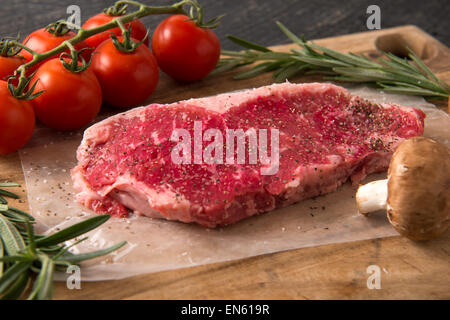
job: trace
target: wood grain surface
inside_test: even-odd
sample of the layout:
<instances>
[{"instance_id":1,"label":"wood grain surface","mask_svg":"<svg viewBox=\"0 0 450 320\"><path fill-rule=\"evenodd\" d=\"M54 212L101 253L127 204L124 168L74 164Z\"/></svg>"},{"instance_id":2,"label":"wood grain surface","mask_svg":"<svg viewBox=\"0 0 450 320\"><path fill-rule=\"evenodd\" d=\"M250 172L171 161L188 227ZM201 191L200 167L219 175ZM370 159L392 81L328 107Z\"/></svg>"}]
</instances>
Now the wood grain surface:
<instances>
[{"instance_id":1,"label":"wood grain surface","mask_svg":"<svg viewBox=\"0 0 450 320\"><path fill-rule=\"evenodd\" d=\"M450 299L450 280L448 273L450 262L450 231L440 239L418 243L399 237L370 240L299 249L240 260L139 276L117 281L82 283L82 290L69 290L64 283L56 283L55 299L400 299ZM375 57L378 38L388 35L387 45L394 51L403 50L397 46L400 37L407 43L411 42L417 54L423 57L432 70L444 81L450 82L450 50L413 25L397 28L317 40L317 43L337 50L359 52ZM242 81L230 81L233 72L219 76L211 77L193 84L178 84L164 77L151 101L170 102L191 97L206 96L222 92L268 84L273 80L267 74L254 79ZM24 180L18 154L0 157L0 181L15 181L23 184ZM381 290L369 290L366 285L368 275L366 270L369 265L378 265L381 269ZM27 209L24 187L15 189L24 197L17 204L18 208ZM301 82L319 80L313 77L299 77L294 81ZM436 104L446 111L447 101ZM277 47L278 50L288 50L291 45Z\"/></svg>"}]
</instances>

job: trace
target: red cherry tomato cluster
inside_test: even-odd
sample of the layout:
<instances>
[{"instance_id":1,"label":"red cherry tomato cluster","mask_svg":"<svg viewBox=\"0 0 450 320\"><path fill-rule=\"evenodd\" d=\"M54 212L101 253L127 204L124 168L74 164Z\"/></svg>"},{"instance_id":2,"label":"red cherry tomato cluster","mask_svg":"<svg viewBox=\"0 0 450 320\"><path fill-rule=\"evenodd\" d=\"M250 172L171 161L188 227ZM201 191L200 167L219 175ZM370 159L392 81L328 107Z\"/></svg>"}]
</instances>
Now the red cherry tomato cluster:
<instances>
[{"instance_id":1,"label":"red cherry tomato cluster","mask_svg":"<svg viewBox=\"0 0 450 320\"><path fill-rule=\"evenodd\" d=\"M79 129L89 124L97 115L103 103L115 107L132 107L144 103L156 88L159 78L159 68L168 75L177 80L186 82L200 80L210 73L218 63L220 52L220 43L213 31L197 26L189 17L182 15L174 15L162 21L153 33L152 44L153 54L148 46L149 42L145 26L139 19L125 25L129 29L131 41L143 43L130 51L118 50L116 41L124 42L120 28L111 29L88 38L75 46L75 50L81 50L78 65L86 64L92 58L91 65L76 72L68 70L58 57L46 59L27 71L28 76L34 72L30 84L36 83L34 91L43 93L28 101L14 97L8 88L7 80L20 65L32 60L33 54L23 49L18 56L0 57L0 155L14 152L23 146L31 137L35 124L35 117L48 127L63 131ZM75 36L73 31L58 35L44 28L31 33L22 43L37 53L47 52ZM81 28L91 29L109 22L116 17L102 13L88 19ZM66 66L71 63L69 50L64 58ZM111 34L115 34L116 42L111 38ZM17 85L17 79L13 79L12 84Z\"/></svg>"}]
</instances>

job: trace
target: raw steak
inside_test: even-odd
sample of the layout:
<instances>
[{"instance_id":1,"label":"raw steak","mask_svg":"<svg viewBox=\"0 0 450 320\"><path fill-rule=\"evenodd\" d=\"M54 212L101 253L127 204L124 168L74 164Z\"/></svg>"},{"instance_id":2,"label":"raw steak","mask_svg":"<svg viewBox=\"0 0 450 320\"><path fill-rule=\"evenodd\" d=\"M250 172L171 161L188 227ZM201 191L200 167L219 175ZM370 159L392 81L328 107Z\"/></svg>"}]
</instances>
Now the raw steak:
<instances>
[{"instance_id":1,"label":"raw steak","mask_svg":"<svg viewBox=\"0 0 450 320\"><path fill-rule=\"evenodd\" d=\"M349 179L355 184L369 174L386 170L393 152L404 139L423 134L425 114L413 108L387 104L375 104L350 94L345 88L323 83L301 84L283 83L254 89L164 105L153 104L116 115L94 125L85 131L83 140L77 152L78 165L71 171L78 201L97 212L127 217L129 211L155 218L194 222L206 227L213 227L227 225L248 217L312 197L332 192ZM267 167L267 163L214 163L194 163L194 155L190 156L191 163L176 164L171 157L172 150L179 143L170 138L174 129L183 128L193 135L195 122L201 122L203 135L207 129L219 129L225 138L227 129L272 129L279 129L279 154L278 171L274 174L262 174L261 168ZM200 142L203 150L211 143L212 140ZM267 149L271 150L273 144L267 135ZM225 146L220 150L225 157Z\"/></svg>"}]
</instances>

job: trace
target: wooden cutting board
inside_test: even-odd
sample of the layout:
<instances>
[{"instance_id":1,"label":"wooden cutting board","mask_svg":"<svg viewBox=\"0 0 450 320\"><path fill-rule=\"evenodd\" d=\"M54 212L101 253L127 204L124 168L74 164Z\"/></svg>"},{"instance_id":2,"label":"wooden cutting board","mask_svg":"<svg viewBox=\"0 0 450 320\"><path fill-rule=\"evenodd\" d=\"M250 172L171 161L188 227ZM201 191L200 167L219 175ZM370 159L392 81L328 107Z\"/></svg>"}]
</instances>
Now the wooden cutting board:
<instances>
[{"instance_id":1,"label":"wooden cutting board","mask_svg":"<svg viewBox=\"0 0 450 320\"><path fill-rule=\"evenodd\" d=\"M138 276L117 281L82 283L81 289L68 290L65 283L55 283L55 299L348 299L419 299L450 299L450 280L448 273L450 262L450 231L443 238L423 243L416 243L400 237L377 239L293 250L235 261ZM408 46L443 80L450 84L450 49L414 25L316 40L318 44L344 52L363 53L374 58L380 56L378 48L401 56L406 56ZM193 84L179 84L163 75L157 90L148 102L167 103L189 98L213 95L219 93L270 84L273 78L267 74L252 79L237 81L230 80L235 72L208 78ZM19 157L17 153L0 157L0 181L16 181L24 186L14 190L23 197L13 205L27 211L26 190ZM369 265L378 265L381 270L381 289L369 290L366 285L369 275L366 270ZM297 82L321 81L319 76L300 76L291 80ZM447 110L447 101L430 101L443 110ZM293 45L272 47L276 50L289 50Z\"/></svg>"}]
</instances>

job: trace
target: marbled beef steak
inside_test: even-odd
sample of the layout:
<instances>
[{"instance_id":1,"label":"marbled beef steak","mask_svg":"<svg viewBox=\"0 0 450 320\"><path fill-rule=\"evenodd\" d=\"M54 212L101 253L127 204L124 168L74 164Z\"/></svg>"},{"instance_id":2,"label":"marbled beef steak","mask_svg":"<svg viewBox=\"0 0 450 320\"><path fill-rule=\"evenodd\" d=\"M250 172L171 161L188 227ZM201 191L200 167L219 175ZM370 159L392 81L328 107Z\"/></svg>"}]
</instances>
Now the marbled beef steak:
<instances>
[{"instance_id":1,"label":"marbled beef steak","mask_svg":"<svg viewBox=\"0 0 450 320\"><path fill-rule=\"evenodd\" d=\"M197 223L206 227L222 226L308 198L332 192L349 179L355 184L369 174L386 170L393 152L403 140L423 133L425 114L413 108L387 104L376 104L350 94L346 89L327 83L298 84L284 83L205 98L188 100L166 105L153 104L113 116L94 125L85 131L83 140L77 152L78 165L71 171L78 201L97 212L127 217L129 211L151 217ZM259 162L251 164L248 159L243 163L194 163L194 154L188 157L191 163L175 163L170 155L179 142L172 139L174 129L183 128L193 136L195 124L201 123L202 135L209 129L216 129L226 137L226 131L232 129L279 130L279 154L276 174L262 174L261 168L268 165ZM274 144L267 133L268 155ZM203 150L214 140L200 142ZM225 147L218 149L225 154ZM194 151L194 142L194 137L191 142ZM247 138L245 146L250 147Z\"/></svg>"}]
</instances>

